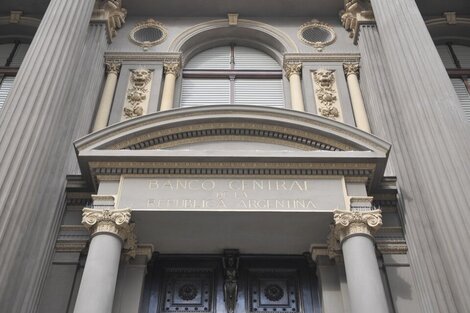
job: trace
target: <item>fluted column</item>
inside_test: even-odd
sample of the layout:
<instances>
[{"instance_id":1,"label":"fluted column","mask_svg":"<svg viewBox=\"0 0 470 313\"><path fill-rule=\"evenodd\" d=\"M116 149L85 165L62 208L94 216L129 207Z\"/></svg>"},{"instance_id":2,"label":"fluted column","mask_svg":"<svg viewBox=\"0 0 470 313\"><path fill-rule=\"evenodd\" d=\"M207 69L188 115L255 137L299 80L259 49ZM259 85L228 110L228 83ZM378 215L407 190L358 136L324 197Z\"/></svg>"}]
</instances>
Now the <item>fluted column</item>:
<instances>
[{"instance_id":1,"label":"fluted column","mask_svg":"<svg viewBox=\"0 0 470 313\"><path fill-rule=\"evenodd\" d=\"M301 77L302 63L298 62L288 62L284 64L285 75L290 83L291 104L293 110L301 111L305 111L302 93L301 81Z\"/></svg>"},{"instance_id":2,"label":"fluted column","mask_svg":"<svg viewBox=\"0 0 470 313\"><path fill-rule=\"evenodd\" d=\"M76 302L75 304L74 313L111 313L113 308L114 296L119 266L122 246L124 241L130 241L135 249L135 239L133 236L132 229L129 223L131 215L131 209L114 209L114 196L94 196L94 202L110 203L107 205L98 205L93 208L84 208L82 222L85 227L89 228L92 236Z\"/></svg>"},{"instance_id":3,"label":"fluted column","mask_svg":"<svg viewBox=\"0 0 470 313\"><path fill-rule=\"evenodd\" d=\"M334 236L340 243L344 260L349 294L352 313L389 313L385 292L382 281L375 251L373 233L382 225L381 210L361 211L350 211L334 210Z\"/></svg>"},{"instance_id":4,"label":"fluted column","mask_svg":"<svg viewBox=\"0 0 470 313\"><path fill-rule=\"evenodd\" d=\"M177 76L178 77L180 70L180 61L175 61L173 62L168 62L164 63L164 73L165 77L164 80L164 85L162 94L162 98L160 107L160 111L164 111L169 110L173 108L174 97L175 85Z\"/></svg>"},{"instance_id":5,"label":"fluted column","mask_svg":"<svg viewBox=\"0 0 470 313\"><path fill-rule=\"evenodd\" d=\"M370 128L362 96L360 88L358 79L359 71L359 63L344 63L343 66L344 70L347 80L349 92L357 128L358 128L366 132L370 133Z\"/></svg>"},{"instance_id":6,"label":"fluted column","mask_svg":"<svg viewBox=\"0 0 470 313\"><path fill-rule=\"evenodd\" d=\"M12 312L32 312L37 304L41 283L46 271L58 225L63 202L63 195L65 176L64 169L69 146L72 141L71 132L64 136L63 120L68 120L72 113L71 104L65 101L68 91L72 88L75 76L75 71L85 40L94 4L94 0L78 0L74 1L52 0L36 33L16 78L15 83L0 115L0 254L2 258L2 265L0 269L0 307Z\"/></svg>"},{"instance_id":7,"label":"fluted column","mask_svg":"<svg viewBox=\"0 0 470 313\"><path fill-rule=\"evenodd\" d=\"M423 312L470 312L470 299L465 291L470 289L470 250L461 248L467 245L470 232L462 221L470 220L470 194L467 189L470 184L470 146L467 141L470 136L470 125L465 122L458 99L414 0L401 0L391 1L371 0L378 29L364 27L359 38L362 67L368 67L369 85L381 83L379 78L385 76L388 84L385 88L369 89L367 98L377 100L367 104L370 117L381 122L376 124L383 129L393 147L391 158L393 167L399 179L403 219L406 233L411 265ZM369 71L373 67L386 72ZM374 105L378 108L370 110Z\"/></svg>"},{"instance_id":8,"label":"fluted column","mask_svg":"<svg viewBox=\"0 0 470 313\"><path fill-rule=\"evenodd\" d=\"M109 116L111 109L119 73L120 72L121 64L117 62L106 62L106 71L107 75L106 80L101 99L93 128L93 132L97 131L106 127L108 122Z\"/></svg>"}]
</instances>

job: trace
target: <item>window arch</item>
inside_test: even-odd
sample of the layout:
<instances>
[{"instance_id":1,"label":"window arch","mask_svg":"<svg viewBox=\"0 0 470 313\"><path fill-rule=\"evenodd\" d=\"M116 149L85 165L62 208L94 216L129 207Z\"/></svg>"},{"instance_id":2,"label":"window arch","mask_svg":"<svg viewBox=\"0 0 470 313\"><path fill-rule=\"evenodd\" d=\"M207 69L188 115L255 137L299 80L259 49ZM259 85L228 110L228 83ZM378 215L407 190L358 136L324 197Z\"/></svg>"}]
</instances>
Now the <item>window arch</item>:
<instances>
[{"instance_id":1,"label":"window arch","mask_svg":"<svg viewBox=\"0 0 470 313\"><path fill-rule=\"evenodd\" d=\"M192 57L186 64L183 70L183 76L180 107L187 107L207 105L254 105L276 107L285 107L281 67L277 61L265 52L250 47L231 44L208 49L201 52Z\"/></svg>"}]
</instances>

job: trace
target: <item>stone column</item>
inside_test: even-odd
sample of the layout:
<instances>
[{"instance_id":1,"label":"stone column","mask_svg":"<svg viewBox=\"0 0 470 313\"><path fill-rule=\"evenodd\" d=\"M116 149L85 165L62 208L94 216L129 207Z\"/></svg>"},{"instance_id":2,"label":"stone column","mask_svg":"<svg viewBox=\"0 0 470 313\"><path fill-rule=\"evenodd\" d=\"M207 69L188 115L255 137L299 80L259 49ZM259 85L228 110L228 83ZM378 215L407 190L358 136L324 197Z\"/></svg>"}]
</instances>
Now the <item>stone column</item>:
<instances>
[{"instance_id":1,"label":"stone column","mask_svg":"<svg viewBox=\"0 0 470 313\"><path fill-rule=\"evenodd\" d=\"M381 210L361 211L350 211L334 210L334 236L340 243L343 255L347 279L348 288L352 313L387 313L389 312L385 293L380 273L375 251L374 240L372 234L382 225Z\"/></svg>"},{"instance_id":2,"label":"stone column","mask_svg":"<svg viewBox=\"0 0 470 313\"><path fill-rule=\"evenodd\" d=\"M118 77L121 66L121 64L116 62L106 62L106 71L107 75L106 80L101 99L93 128L93 132L97 131L106 127L108 122L109 116L116 87Z\"/></svg>"},{"instance_id":3,"label":"stone column","mask_svg":"<svg viewBox=\"0 0 470 313\"><path fill-rule=\"evenodd\" d=\"M48 268L54 241L62 213L63 196L65 188L65 164L72 139L71 133L64 135L63 121L73 115L72 104L65 102L68 91L73 87L75 72L86 37L95 0L79 0L73 1L51 0L17 75L12 89L0 114L0 243L0 254L2 258L2 265L0 269L0 308L13 312L32 312L36 310L40 289Z\"/></svg>"},{"instance_id":4,"label":"stone column","mask_svg":"<svg viewBox=\"0 0 470 313\"><path fill-rule=\"evenodd\" d=\"M347 63L342 65L343 66L347 80L350 96L357 128L358 128L366 132L370 133L370 128L362 96L360 88L358 79L359 71L359 63Z\"/></svg>"},{"instance_id":5,"label":"stone column","mask_svg":"<svg viewBox=\"0 0 470 313\"><path fill-rule=\"evenodd\" d=\"M285 76L289 80L290 84L290 88L291 100L292 109L295 110L304 112L305 110L303 100L302 92L301 81L300 77L302 68L302 63L298 62L288 62L284 64Z\"/></svg>"},{"instance_id":6,"label":"stone column","mask_svg":"<svg viewBox=\"0 0 470 313\"><path fill-rule=\"evenodd\" d=\"M390 158L395 174L399 179L400 212L403 216L411 266L424 313L470 312L470 299L466 293L470 288L470 250L462 248L468 245L469 231L463 221L470 220L470 194L467 189L470 184L470 146L467 141L470 136L470 124L464 120L459 101L416 4L414 0L401 0L391 1L371 0L377 27L362 26L358 42L361 53L361 76L364 97L374 133L385 137L393 146Z\"/></svg>"},{"instance_id":7,"label":"stone column","mask_svg":"<svg viewBox=\"0 0 470 313\"><path fill-rule=\"evenodd\" d=\"M92 238L90 244L86 262L74 310L74 313L111 313L113 308L114 296L123 242L131 243L135 247L135 238L133 237L132 228L129 224L131 213L131 209L115 209L113 205L96 205L95 208L84 208L82 222L86 227L90 229ZM94 204L96 201L114 203L114 196L94 196Z\"/></svg>"},{"instance_id":8,"label":"stone column","mask_svg":"<svg viewBox=\"0 0 470 313\"><path fill-rule=\"evenodd\" d=\"M174 95L176 79L178 77L180 69L180 61L174 61L172 62L168 62L164 63L164 74L165 76L164 81L164 85L162 94L162 98L160 107L160 111L164 111L169 110L173 108Z\"/></svg>"}]
</instances>

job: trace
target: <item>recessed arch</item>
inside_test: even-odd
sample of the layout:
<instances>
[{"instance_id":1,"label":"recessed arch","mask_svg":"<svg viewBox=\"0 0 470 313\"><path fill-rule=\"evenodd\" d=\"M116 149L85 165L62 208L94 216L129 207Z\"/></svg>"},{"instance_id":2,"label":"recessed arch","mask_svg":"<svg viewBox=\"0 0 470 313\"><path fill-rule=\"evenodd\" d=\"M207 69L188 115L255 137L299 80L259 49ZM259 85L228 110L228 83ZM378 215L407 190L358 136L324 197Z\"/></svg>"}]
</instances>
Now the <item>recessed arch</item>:
<instances>
[{"instance_id":1,"label":"recessed arch","mask_svg":"<svg viewBox=\"0 0 470 313\"><path fill-rule=\"evenodd\" d=\"M428 29L432 38L436 45L444 44L451 41L455 44L470 45L470 18L456 18L454 25L448 23L447 19L443 18L433 18L435 19L430 19L425 22Z\"/></svg>"},{"instance_id":2,"label":"recessed arch","mask_svg":"<svg viewBox=\"0 0 470 313\"><path fill-rule=\"evenodd\" d=\"M295 53L299 52L298 48L294 42L285 34L276 28L268 24L256 21L244 19L238 20L237 26L230 26L227 19L220 19L198 24L187 29L174 39L169 48L169 52L181 52L184 60L190 59L196 53L214 46L229 44L234 42L261 50L269 54L279 61L284 53Z\"/></svg>"}]
</instances>

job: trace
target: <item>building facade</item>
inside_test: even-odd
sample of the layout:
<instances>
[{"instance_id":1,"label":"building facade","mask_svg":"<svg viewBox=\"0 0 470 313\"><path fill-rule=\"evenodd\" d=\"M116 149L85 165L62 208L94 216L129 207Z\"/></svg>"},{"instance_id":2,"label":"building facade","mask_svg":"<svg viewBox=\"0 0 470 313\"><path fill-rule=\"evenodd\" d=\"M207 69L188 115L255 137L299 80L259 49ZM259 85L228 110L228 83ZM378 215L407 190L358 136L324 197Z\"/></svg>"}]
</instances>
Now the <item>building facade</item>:
<instances>
[{"instance_id":1,"label":"building facade","mask_svg":"<svg viewBox=\"0 0 470 313\"><path fill-rule=\"evenodd\" d=\"M28 0L0 4L0 251L0 307L6 312L176 313L181 312L225 313L260 312L343 313L470 312L470 252L465 248L470 234L464 222L470 218L470 126L470 5L464 1L364 0L226 1Z\"/></svg>"}]
</instances>

